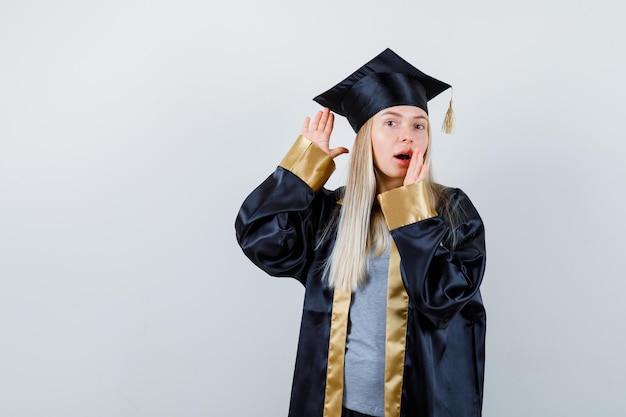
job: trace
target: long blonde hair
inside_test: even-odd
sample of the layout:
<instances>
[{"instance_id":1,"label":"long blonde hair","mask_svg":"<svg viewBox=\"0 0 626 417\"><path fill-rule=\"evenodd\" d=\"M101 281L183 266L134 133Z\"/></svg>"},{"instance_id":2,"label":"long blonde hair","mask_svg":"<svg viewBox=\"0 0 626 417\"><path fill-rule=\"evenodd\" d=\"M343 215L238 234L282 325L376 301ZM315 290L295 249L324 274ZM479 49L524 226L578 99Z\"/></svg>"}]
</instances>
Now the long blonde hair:
<instances>
[{"instance_id":1,"label":"long blonde hair","mask_svg":"<svg viewBox=\"0 0 626 417\"><path fill-rule=\"evenodd\" d=\"M381 209L376 200L377 190L377 175L373 160L371 133L373 119L369 119L357 133L350 159L347 181L339 215L335 244L327 261L324 274L330 287L348 292L354 291L366 281L369 255L380 256L389 245L389 232ZM428 176L425 181L430 200L437 206L442 197L441 188L434 183L431 166L429 167ZM428 123L428 132L429 142L425 158L427 164L430 159L430 126Z\"/></svg>"}]
</instances>

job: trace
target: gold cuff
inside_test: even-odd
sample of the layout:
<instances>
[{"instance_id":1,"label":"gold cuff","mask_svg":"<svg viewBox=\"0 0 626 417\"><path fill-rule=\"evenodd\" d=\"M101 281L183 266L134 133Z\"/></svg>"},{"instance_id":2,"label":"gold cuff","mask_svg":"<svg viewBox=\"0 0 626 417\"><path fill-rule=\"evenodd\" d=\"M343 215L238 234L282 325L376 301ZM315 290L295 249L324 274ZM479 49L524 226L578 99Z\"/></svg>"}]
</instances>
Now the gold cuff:
<instances>
[{"instance_id":1,"label":"gold cuff","mask_svg":"<svg viewBox=\"0 0 626 417\"><path fill-rule=\"evenodd\" d=\"M335 170L335 164L332 158L323 151L315 144L303 136L301 134L283 159L279 165L285 169L289 170L305 182L315 191L320 190Z\"/></svg>"},{"instance_id":2,"label":"gold cuff","mask_svg":"<svg viewBox=\"0 0 626 417\"><path fill-rule=\"evenodd\" d=\"M419 182L396 188L385 192L378 195L377 198L381 207L389 229L391 230L438 215L433 207L428 194L426 191L424 180Z\"/></svg>"}]
</instances>

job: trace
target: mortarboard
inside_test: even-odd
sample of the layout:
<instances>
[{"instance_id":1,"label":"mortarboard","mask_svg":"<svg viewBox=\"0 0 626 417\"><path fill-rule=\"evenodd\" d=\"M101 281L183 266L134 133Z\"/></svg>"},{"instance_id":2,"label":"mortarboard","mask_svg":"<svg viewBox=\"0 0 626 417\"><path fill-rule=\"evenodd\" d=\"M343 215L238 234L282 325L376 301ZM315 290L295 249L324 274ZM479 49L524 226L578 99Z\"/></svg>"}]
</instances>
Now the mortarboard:
<instances>
[{"instance_id":1,"label":"mortarboard","mask_svg":"<svg viewBox=\"0 0 626 417\"><path fill-rule=\"evenodd\" d=\"M367 120L380 111L386 108L399 105L411 105L419 107L428 113L427 102L452 86L428 75L419 70L388 48L336 85L327 91L314 98L316 102L336 113L346 117L355 132L359 130ZM444 121L444 132L451 133L453 125L452 99Z\"/></svg>"}]
</instances>

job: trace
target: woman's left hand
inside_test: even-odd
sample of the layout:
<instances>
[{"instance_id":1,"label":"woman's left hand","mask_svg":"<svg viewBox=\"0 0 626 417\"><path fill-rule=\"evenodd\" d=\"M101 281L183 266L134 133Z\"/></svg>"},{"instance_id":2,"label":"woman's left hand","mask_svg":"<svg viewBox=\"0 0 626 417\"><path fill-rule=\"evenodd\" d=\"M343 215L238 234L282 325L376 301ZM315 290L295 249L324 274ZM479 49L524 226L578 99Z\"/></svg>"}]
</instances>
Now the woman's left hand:
<instances>
[{"instance_id":1,"label":"woman's left hand","mask_svg":"<svg viewBox=\"0 0 626 417\"><path fill-rule=\"evenodd\" d=\"M426 179L428 170L428 165L424 163L424 152L420 151L420 152L413 153L407 172L404 179L403 185L407 185L415 183Z\"/></svg>"}]
</instances>

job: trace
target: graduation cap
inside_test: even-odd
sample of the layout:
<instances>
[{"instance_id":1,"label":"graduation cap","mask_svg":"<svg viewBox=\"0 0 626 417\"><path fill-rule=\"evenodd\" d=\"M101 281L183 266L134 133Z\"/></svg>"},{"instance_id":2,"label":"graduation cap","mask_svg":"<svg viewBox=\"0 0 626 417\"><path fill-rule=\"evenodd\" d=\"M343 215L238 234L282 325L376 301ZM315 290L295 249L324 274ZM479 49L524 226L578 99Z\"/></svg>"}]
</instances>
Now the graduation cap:
<instances>
[{"instance_id":1,"label":"graduation cap","mask_svg":"<svg viewBox=\"0 0 626 417\"><path fill-rule=\"evenodd\" d=\"M346 117L355 132L359 130L367 120L380 111L389 107L401 105L409 105L416 106L422 109L428 114L427 102L452 86L428 75L419 70L388 48L338 84L322 94L314 98L316 102L336 113ZM443 132L451 133L453 126L452 98L444 120Z\"/></svg>"}]
</instances>

